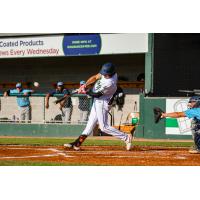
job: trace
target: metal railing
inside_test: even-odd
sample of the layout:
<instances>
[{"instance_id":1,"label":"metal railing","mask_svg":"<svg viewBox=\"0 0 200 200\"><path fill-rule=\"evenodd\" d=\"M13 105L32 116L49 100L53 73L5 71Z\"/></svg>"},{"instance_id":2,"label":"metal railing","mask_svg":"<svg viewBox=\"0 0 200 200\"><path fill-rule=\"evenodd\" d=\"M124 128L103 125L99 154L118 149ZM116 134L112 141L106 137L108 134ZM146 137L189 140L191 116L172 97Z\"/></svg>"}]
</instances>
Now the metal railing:
<instances>
[{"instance_id":1,"label":"metal railing","mask_svg":"<svg viewBox=\"0 0 200 200\"><path fill-rule=\"evenodd\" d=\"M64 103L64 107L61 108L59 103L57 104L54 103L55 100L64 96L60 94L56 94L52 97L50 97L49 102L49 106L48 110L45 106L45 98L46 94L32 94L27 96L23 95L15 94L11 94L7 97L4 97L3 94L0 94L0 123L30 123L43 124L47 123L70 124L86 124L88 118L92 103L92 99L86 95L78 94L72 96L66 101L70 100L71 102L70 106ZM29 96L30 102L30 108L24 107L19 107L17 103L17 98L24 98Z\"/></svg>"}]
</instances>

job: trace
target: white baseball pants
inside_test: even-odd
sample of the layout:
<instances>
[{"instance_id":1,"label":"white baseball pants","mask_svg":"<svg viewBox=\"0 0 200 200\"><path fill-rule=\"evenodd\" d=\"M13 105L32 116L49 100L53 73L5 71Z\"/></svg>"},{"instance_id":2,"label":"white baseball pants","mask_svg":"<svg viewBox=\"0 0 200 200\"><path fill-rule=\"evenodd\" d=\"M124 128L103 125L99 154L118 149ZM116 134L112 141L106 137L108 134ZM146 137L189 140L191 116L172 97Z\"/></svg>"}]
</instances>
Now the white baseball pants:
<instances>
[{"instance_id":1,"label":"white baseball pants","mask_svg":"<svg viewBox=\"0 0 200 200\"><path fill-rule=\"evenodd\" d=\"M92 132L97 123L97 121L102 132L109 134L118 138L124 141L126 141L128 137L129 136L125 133L120 131L119 130L112 127L108 124L108 113L110 109L110 107L108 104L108 100L97 99L95 98L93 103L89 118L88 122L86 126L86 127L82 133L82 135L86 135L89 136Z\"/></svg>"}]
</instances>

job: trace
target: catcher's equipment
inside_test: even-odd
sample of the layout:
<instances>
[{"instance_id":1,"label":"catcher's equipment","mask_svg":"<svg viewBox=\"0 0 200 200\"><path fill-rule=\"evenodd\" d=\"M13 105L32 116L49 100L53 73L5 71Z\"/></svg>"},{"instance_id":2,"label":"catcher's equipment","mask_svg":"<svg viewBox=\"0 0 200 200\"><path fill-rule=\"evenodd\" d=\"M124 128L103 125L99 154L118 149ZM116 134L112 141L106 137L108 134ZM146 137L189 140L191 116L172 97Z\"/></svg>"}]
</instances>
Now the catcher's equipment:
<instances>
[{"instance_id":1,"label":"catcher's equipment","mask_svg":"<svg viewBox=\"0 0 200 200\"><path fill-rule=\"evenodd\" d=\"M191 98L190 96L189 103L193 102L197 102L196 103L193 107L194 108L199 108L200 106L200 96L192 96Z\"/></svg>"},{"instance_id":2,"label":"catcher's equipment","mask_svg":"<svg viewBox=\"0 0 200 200\"><path fill-rule=\"evenodd\" d=\"M161 111L163 110L158 107L154 107L153 111L154 113L154 117L155 123L158 123L160 121L162 114L163 113L165 112Z\"/></svg>"}]
</instances>

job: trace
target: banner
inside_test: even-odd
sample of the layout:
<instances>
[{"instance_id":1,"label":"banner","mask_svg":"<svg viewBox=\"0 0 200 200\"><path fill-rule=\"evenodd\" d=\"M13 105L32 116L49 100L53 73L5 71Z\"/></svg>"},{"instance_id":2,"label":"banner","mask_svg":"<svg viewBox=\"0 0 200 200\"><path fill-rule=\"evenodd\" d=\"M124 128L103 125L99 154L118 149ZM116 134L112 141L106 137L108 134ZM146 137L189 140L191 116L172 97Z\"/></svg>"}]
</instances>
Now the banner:
<instances>
[{"instance_id":1,"label":"banner","mask_svg":"<svg viewBox=\"0 0 200 200\"><path fill-rule=\"evenodd\" d=\"M9 58L32 57L36 57L59 56L71 56L92 55L115 54L140 53L144 53L148 51L148 34L139 34L128 34L78 34L54 36L42 36L8 38L0 38L0 58Z\"/></svg>"},{"instance_id":2,"label":"banner","mask_svg":"<svg viewBox=\"0 0 200 200\"><path fill-rule=\"evenodd\" d=\"M80 35L64 36L63 43L63 49L64 53L66 56L75 55L90 55L99 54L101 49L101 38L99 34L93 34L91 35Z\"/></svg>"},{"instance_id":3,"label":"banner","mask_svg":"<svg viewBox=\"0 0 200 200\"><path fill-rule=\"evenodd\" d=\"M166 118L166 131L165 129L166 134L175 135L192 135L191 128L191 119L187 118L188 117L184 117L182 118ZM182 112L187 110L188 108L187 109L188 100L190 99L166 99L166 111L167 113L176 112Z\"/></svg>"},{"instance_id":4,"label":"banner","mask_svg":"<svg viewBox=\"0 0 200 200\"><path fill-rule=\"evenodd\" d=\"M45 36L47 37L33 37L29 38L25 37L25 38L0 39L0 58L21 57L38 57L43 56L41 57L48 56L62 56L63 54L62 47L57 44L61 44L63 39L63 36L53 36L49 37Z\"/></svg>"}]
</instances>

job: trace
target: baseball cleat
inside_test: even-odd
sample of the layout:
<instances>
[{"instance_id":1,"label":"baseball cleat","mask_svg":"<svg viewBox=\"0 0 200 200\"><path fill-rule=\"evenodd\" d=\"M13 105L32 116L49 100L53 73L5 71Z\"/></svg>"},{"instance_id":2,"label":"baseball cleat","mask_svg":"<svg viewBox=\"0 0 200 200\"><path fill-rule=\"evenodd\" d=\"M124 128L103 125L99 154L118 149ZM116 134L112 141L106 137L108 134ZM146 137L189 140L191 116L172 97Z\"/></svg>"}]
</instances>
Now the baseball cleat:
<instances>
[{"instance_id":1,"label":"baseball cleat","mask_svg":"<svg viewBox=\"0 0 200 200\"><path fill-rule=\"evenodd\" d=\"M198 149L190 149L189 152L191 154L200 154L200 150Z\"/></svg>"},{"instance_id":2,"label":"baseball cleat","mask_svg":"<svg viewBox=\"0 0 200 200\"><path fill-rule=\"evenodd\" d=\"M73 148L73 144L69 143L68 144L64 144L64 148Z\"/></svg>"},{"instance_id":3,"label":"baseball cleat","mask_svg":"<svg viewBox=\"0 0 200 200\"><path fill-rule=\"evenodd\" d=\"M64 144L64 148L67 149L72 149L72 148L77 151L81 150L79 149L81 148L76 146L72 143L67 143L69 144Z\"/></svg>"},{"instance_id":4,"label":"baseball cleat","mask_svg":"<svg viewBox=\"0 0 200 200\"><path fill-rule=\"evenodd\" d=\"M131 150L132 145L132 141L133 137L132 134L128 134L127 140L125 141L126 145L126 150L129 151Z\"/></svg>"},{"instance_id":5,"label":"baseball cleat","mask_svg":"<svg viewBox=\"0 0 200 200\"><path fill-rule=\"evenodd\" d=\"M74 145L73 148L74 150L79 151L80 151L80 147L78 147Z\"/></svg>"}]
</instances>

